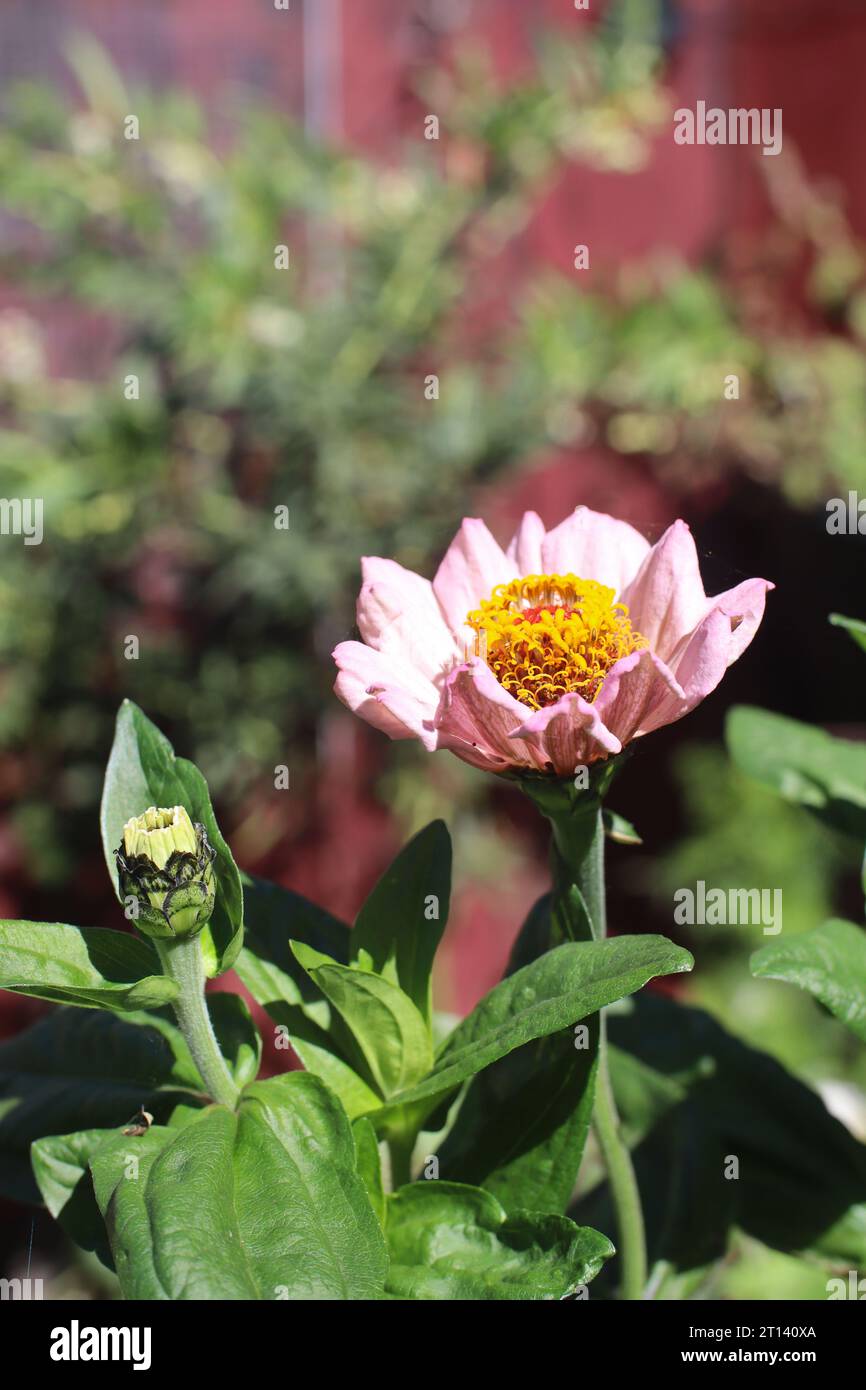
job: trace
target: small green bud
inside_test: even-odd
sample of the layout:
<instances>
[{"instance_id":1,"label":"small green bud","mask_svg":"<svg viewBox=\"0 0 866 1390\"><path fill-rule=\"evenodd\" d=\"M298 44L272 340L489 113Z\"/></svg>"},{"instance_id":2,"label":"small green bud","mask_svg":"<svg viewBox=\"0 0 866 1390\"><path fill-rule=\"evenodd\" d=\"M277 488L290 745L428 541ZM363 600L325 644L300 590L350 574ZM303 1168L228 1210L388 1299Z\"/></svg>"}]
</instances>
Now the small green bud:
<instances>
[{"instance_id":1,"label":"small green bud","mask_svg":"<svg viewBox=\"0 0 866 1390\"><path fill-rule=\"evenodd\" d=\"M134 924L145 936L164 938L189 937L201 931L212 915L215 898L213 863L217 853L210 844L203 824L192 822L185 808L178 806L169 809L152 807L126 823L116 857L121 896L133 898L138 906Z\"/></svg>"}]
</instances>

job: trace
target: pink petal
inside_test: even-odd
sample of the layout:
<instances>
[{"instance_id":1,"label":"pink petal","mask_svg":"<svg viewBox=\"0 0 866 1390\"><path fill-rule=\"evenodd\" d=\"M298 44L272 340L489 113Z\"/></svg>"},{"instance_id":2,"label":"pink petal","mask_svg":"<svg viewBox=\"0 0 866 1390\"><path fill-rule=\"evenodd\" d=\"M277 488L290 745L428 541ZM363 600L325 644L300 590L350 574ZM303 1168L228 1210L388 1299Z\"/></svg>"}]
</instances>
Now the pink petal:
<instances>
[{"instance_id":1,"label":"pink petal","mask_svg":"<svg viewBox=\"0 0 866 1390\"><path fill-rule=\"evenodd\" d=\"M678 718L691 710L716 688L728 668L742 653L752 640L763 616L767 593L775 586L762 579L750 579L708 601L709 610L693 632L685 636L670 659L670 666L685 695L685 701L677 708L665 701L648 723L640 728L642 733Z\"/></svg>"},{"instance_id":2,"label":"pink petal","mask_svg":"<svg viewBox=\"0 0 866 1390\"><path fill-rule=\"evenodd\" d=\"M465 625L466 614L479 607L481 601L488 598L496 585L509 582L514 576L511 564L482 520L466 518L451 543L439 567L432 586L448 626L461 646L474 641L474 632Z\"/></svg>"},{"instance_id":3,"label":"pink petal","mask_svg":"<svg viewBox=\"0 0 866 1390\"><path fill-rule=\"evenodd\" d=\"M618 595L635 575L650 548L648 542L629 524L580 506L558 526L546 534L542 546L543 573L571 574L590 579L612 587Z\"/></svg>"},{"instance_id":4,"label":"pink petal","mask_svg":"<svg viewBox=\"0 0 866 1390\"><path fill-rule=\"evenodd\" d=\"M416 736L431 751L438 745L432 723L438 701L438 693L432 683L398 658L380 653L360 642L348 641L339 644L332 654L340 670L334 688L342 702L374 726L396 739Z\"/></svg>"},{"instance_id":5,"label":"pink petal","mask_svg":"<svg viewBox=\"0 0 866 1390\"><path fill-rule=\"evenodd\" d=\"M686 715L719 685L728 667L739 657L752 639L762 618L767 594L774 586L763 579L751 579L708 601L710 608L693 632L686 634L670 657L670 665L683 696L673 693L653 702L642 717L635 736L646 734Z\"/></svg>"},{"instance_id":6,"label":"pink petal","mask_svg":"<svg viewBox=\"0 0 866 1390\"><path fill-rule=\"evenodd\" d=\"M758 578L753 578L745 581L731 589L708 600L710 610L719 609L731 619L731 640L729 646L727 662L729 667L741 655L751 642L763 618L767 594L775 588L774 583Z\"/></svg>"},{"instance_id":7,"label":"pink petal","mask_svg":"<svg viewBox=\"0 0 866 1390\"><path fill-rule=\"evenodd\" d=\"M642 723L638 733L642 735L682 718L700 703L721 682L729 663L728 659L732 641L732 619L719 608L714 608L682 643L679 653L675 653L672 662L677 681L682 689L684 698L670 696L660 701Z\"/></svg>"},{"instance_id":8,"label":"pink petal","mask_svg":"<svg viewBox=\"0 0 866 1390\"><path fill-rule=\"evenodd\" d=\"M640 649L617 661L607 673L594 706L607 729L615 735L623 745L629 742L663 704L671 697L681 704L686 698L684 691L665 664L648 649Z\"/></svg>"},{"instance_id":9,"label":"pink petal","mask_svg":"<svg viewBox=\"0 0 866 1390\"><path fill-rule=\"evenodd\" d=\"M390 560L365 556L362 562L363 582L357 604L357 622L364 641L378 651L401 658L431 680L450 668L461 654L446 625L429 581Z\"/></svg>"},{"instance_id":10,"label":"pink petal","mask_svg":"<svg viewBox=\"0 0 866 1390\"><path fill-rule=\"evenodd\" d=\"M530 749L522 748L511 741L511 733L522 721L528 711L501 686L487 664L476 657L455 669L446 681L434 723L442 738L456 741L499 769L518 766L543 768L544 762Z\"/></svg>"},{"instance_id":11,"label":"pink petal","mask_svg":"<svg viewBox=\"0 0 866 1390\"><path fill-rule=\"evenodd\" d=\"M702 583L697 553L691 533L686 523L679 520L670 526L646 556L637 574L622 593L622 600L628 607L632 626L646 638L652 650L666 662L671 655L686 634L691 633L707 612L707 600Z\"/></svg>"},{"instance_id":12,"label":"pink petal","mask_svg":"<svg viewBox=\"0 0 866 1390\"><path fill-rule=\"evenodd\" d=\"M517 530L508 547L506 554L512 566L512 578L543 573L542 564L542 546L545 535L545 527L540 517L535 512L527 511L523 516Z\"/></svg>"},{"instance_id":13,"label":"pink petal","mask_svg":"<svg viewBox=\"0 0 866 1390\"><path fill-rule=\"evenodd\" d=\"M572 775L578 766L585 765L621 751L622 743L605 725L595 705L588 703L578 692L569 692L551 705L530 714L509 736L514 741L521 740L526 748L535 754L540 766L550 768L559 776Z\"/></svg>"}]
</instances>

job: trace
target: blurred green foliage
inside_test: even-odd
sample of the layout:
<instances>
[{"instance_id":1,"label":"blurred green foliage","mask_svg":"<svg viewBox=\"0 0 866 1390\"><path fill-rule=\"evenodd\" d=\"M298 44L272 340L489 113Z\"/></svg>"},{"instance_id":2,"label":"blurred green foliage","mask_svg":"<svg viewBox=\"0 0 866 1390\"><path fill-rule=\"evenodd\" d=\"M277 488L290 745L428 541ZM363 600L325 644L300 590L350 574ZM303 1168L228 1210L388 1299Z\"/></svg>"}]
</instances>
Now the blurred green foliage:
<instances>
[{"instance_id":1,"label":"blurred green foliage","mask_svg":"<svg viewBox=\"0 0 866 1390\"><path fill-rule=\"evenodd\" d=\"M709 889L761 888L782 891L783 929L786 937L806 932L841 908L842 895L855 882L860 863L849 839L817 821L801 808L789 804L733 767L720 747L692 743L675 753L673 770L687 828L681 840L647 867L646 883L655 898L672 914L675 890L703 880ZM739 1037L786 1060L786 1064L815 1083L840 1076L866 1084L866 1059L860 1046L807 996L751 976L744 966L750 951L776 938L764 936L760 925L693 926L685 942L696 957L696 968L686 992Z\"/></svg>"},{"instance_id":2,"label":"blurred green foliage","mask_svg":"<svg viewBox=\"0 0 866 1390\"><path fill-rule=\"evenodd\" d=\"M504 94L474 58L439 76L452 113L444 158L439 144L407 140L405 158L396 168L319 147L282 113L239 102L214 116L182 93L130 90L91 39L79 38L69 56L80 90L68 99L44 85L24 84L6 94L0 173L13 215L0 265L23 301L0 314L0 492L44 498L46 540L38 549L8 543L0 582L0 744L9 752L6 790L21 828L34 845L70 843L69 825L79 809L92 812L110 721L119 694L131 696L175 733L205 768L218 795L238 802L274 764L286 760L297 770L331 680L330 648L350 628L360 554L376 552L427 569L467 507L470 487L515 462L544 435L543 402L525 369L526 343L468 345L460 303L480 259L494 255L527 220L541 180L573 145L576 113L584 112L583 154L606 168L629 161L659 109L645 64L625 82L620 56L627 40L546 60L556 69ZM63 878L63 857L43 855L30 867L48 878ZM425 399L425 377L441 376L440 398ZM129 112L138 118L140 139L123 138ZM64 837L51 834L51 815L68 815ZM140 641L139 660L126 660L125 637ZM289 530L275 528L275 508L288 508ZM280 245L289 248L289 269L276 269Z\"/></svg>"},{"instance_id":3,"label":"blurred green foliage","mask_svg":"<svg viewBox=\"0 0 866 1390\"><path fill-rule=\"evenodd\" d=\"M10 87L3 98L0 168L7 208L0 272L15 296L0 313L0 495L44 498L46 538L38 548L6 540L0 587L0 747L6 754L0 791L33 855L30 872L61 883L92 813L115 705L127 694L164 725L206 770L216 795L240 816L276 763L289 762L299 785L332 678L329 649L350 631L360 554L384 554L429 574L480 482L504 476L544 446L578 449L594 441L640 459L683 494L723 470L742 470L809 503L831 477L854 487L863 474L864 260L835 205L813 194L790 162L773 192L790 256L809 253L812 323L758 315L748 291L717 267L688 269L666 257L593 280L593 291L531 266L493 330L475 321L475 294L485 270L522 231L566 160L620 172L639 168L668 113L655 6L632 0L574 45L541 38L534 73L504 90L477 51L421 76L420 87L448 116L439 141L424 141L420 124L389 165L311 143L295 120L239 97L207 112L182 91L129 89L98 46L82 35L70 49L70 94L39 82ZM740 373L741 401L723 400L724 377ZM127 114L138 116L140 139L123 138ZM428 374L440 376L438 400L424 397ZM127 636L140 638L139 660L124 657ZM276 507L289 508L290 530L274 527ZM275 268L275 247L289 247L289 269ZM124 392L131 375L139 378L138 400Z\"/></svg>"}]
</instances>

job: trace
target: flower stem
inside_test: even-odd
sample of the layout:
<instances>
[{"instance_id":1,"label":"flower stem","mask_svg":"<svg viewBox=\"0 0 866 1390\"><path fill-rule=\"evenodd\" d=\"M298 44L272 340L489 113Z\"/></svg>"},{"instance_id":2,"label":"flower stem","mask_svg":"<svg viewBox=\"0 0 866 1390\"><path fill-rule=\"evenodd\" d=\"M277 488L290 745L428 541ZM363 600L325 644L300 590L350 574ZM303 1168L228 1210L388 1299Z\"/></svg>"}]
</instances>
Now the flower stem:
<instances>
[{"instance_id":1,"label":"flower stem","mask_svg":"<svg viewBox=\"0 0 866 1390\"><path fill-rule=\"evenodd\" d=\"M173 1009L179 1026L209 1094L214 1101L232 1108L236 1107L239 1092L219 1048L206 1005L204 964L201 949L200 934L174 940L158 939L154 941L166 976L172 979L179 987L179 994L173 1002Z\"/></svg>"},{"instance_id":2,"label":"flower stem","mask_svg":"<svg viewBox=\"0 0 866 1390\"><path fill-rule=\"evenodd\" d=\"M616 1219L621 1273L620 1297L627 1300L642 1299L647 1277L646 1237L639 1190L629 1150L622 1137L610 1076L605 1019L603 1010L600 1019L599 1050L593 1113L593 1125L603 1157ZM585 798L569 798L569 805L552 803L544 812L551 821L554 846L554 898L561 897L573 885L579 889L588 915L588 927L593 939L600 940L606 935L606 916L604 870L604 829L600 798L589 795ZM559 922L568 920L568 914L560 913Z\"/></svg>"},{"instance_id":3,"label":"flower stem","mask_svg":"<svg viewBox=\"0 0 866 1390\"><path fill-rule=\"evenodd\" d=\"M599 1048L599 1058L593 1114L593 1125L605 1163L617 1224L621 1274L620 1293L624 1300L634 1301L642 1298L647 1278L647 1264L645 1230L640 1194L629 1150L622 1137L609 1072L605 1020L602 1012Z\"/></svg>"}]
</instances>

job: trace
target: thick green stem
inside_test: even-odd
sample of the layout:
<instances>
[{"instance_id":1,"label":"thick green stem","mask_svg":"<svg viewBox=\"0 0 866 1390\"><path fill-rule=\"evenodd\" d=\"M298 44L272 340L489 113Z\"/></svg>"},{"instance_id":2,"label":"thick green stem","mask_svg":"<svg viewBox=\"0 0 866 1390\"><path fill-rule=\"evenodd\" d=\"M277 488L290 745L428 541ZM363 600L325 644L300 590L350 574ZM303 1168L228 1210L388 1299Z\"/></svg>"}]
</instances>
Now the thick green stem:
<instances>
[{"instance_id":1,"label":"thick green stem","mask_svg":"<svg viewBox=\"0 0 866 1390\"><path fill-rule=\"evenodd\" d=\"M558 817L552 821L554 890L555 897L561 897L573 884L579 891L588 915L584 936L600 940L606 933L606 919L604 864L604 833L600 804L593 799L575 809L567 816Z\"/></svg>"},{"instance_id":2,"label":"thick green stem","mask_svg":"<svg viewBox=\"0 0 866 1390\"><path fill-rule=\"evenodd\" d=\"M173 1004L175 1016L209 1094L213 1100L232 1108L236 1107L239 1091L228 1069L217 1042L206 1005L205 990L206 979L199 934L174 940L158 939L154 940L165 974L179 986L179 993Z\"/></svg>"},{"instance_id":3,"label":"thick green stem","mask_svg":"<svg viewBox=\"0 0 866 1390\"><path fill-rule=\"evenodd\" d=\"M588 919L579 935L599 940L606 935L604 864L604 830L600 798L590 793L585 798L563 795L559 803L554 796L541 808L550 820L553 832L555 917L561 930L576 918L563 904L573 885L578 889ZM647 1278L647 1264L645 1230L639 1191L629 1151L622 1137L610 1078L605 1020L603 1010L600 1023L599 1053L593 1114L593 1125L605 1164L616 1218L621 1275L620 1296L630 1301L642 1298Z\"/></svg>"}]
</instances>

